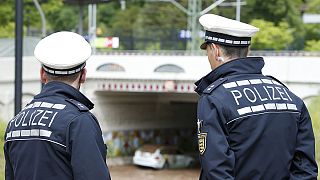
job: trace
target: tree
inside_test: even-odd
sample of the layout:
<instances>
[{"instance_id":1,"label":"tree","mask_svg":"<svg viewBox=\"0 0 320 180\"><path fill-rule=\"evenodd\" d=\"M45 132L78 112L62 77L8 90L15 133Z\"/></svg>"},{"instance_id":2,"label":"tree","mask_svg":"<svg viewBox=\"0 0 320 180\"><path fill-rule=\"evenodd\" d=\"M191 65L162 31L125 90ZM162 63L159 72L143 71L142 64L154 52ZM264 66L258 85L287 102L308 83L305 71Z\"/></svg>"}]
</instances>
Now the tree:
<instances>
[{"instance_id":1,"label":"tree","mask_svg":"<svg viewBox=\"0 0 320 180\"><path fill-rule=\"evenodd\" d=\"M0 3L0 38L7 37L14 37L14 16L14 12L12 9L14 8L12 4L12 0L1 0Z\"/></svg>"},{"instance_id":2,"label":"tree","mask_svg":"<svg viewBox=\"0 0 320 180\"><path fill-rule=\"evenodd\" d=\"M0 26L0 38L13 38L15 34L15 24L12 22L10 22L3 26Z\"/></svg>"},{"instance_id":3,"label":"tree","mask_svg":"<svg viewBox=\"0 0 320 180\"><path fill-rule=\"evenodd\" d=\"M257 50L284 50L288 48L290 44L293 40L292 30L289 27L288 23L284 22L280 22L278 26L275 25L275 23L263 20L254 20L250 23L253 25L260 28L260 31L254 36L252 40L252 44L251 48Z\"/></svg>"},{"instance_id":4,"label":"tree","mask_svg":"<svg viewBox=\"0 0 320 180\"><path fill-rule=\"evenodd\" d=\"M304 47L304 50L311 51L320 50L316 45L320 45L319 44L318 40L320 39L320 24L304 24L305 35L304 38L306 47ZM318 0L306 0L306 3L303 8L303 12L306 13L315 14L319 14L320 10L320 1Z\"/></svg>"},{"instance_id":5,"label":"tree","mask_svg":"<svg viewBox=\"0 0 320 180\"><path fill-rule=\"evenodd\" d=\"M0 31L2 32L1 37L14 37L14 24L15 20L14 18L15 14L13 9L15 8L14 5L15 5L14 0L1 0L0 3ZM41 23L41 19L39 13L34 4L33 0L24 0L24 27L35 29L37 29L40 33ZM50 22L50 17L55 14L59 14L59 12L62 8L63 4L63 0L39 0L39 2L46 16L47 20L49 20L47 23L47 30L51 30ZM53 29L55 28L54 26Z\"/></svg>"},{"instance_id":6,"label":"tree","mask_svg":"<svg viewBox=\"0 0 320 180\"><path fill-rule=\"evenodd\" d=\"M304 26L305 32L306 32L304 37L306 41L309 40L319 39L320 35L320 24L305 24Z\"/></svg>"},{"instance_id":7,"label":"tree","mask_svg":"<svg viewBox=\"0 0 320 180\"><path fill-rule=\"evenodd\" d=\"M98 6L97 19L98 27L101 32L98 33L98 35L104 35L111 36L112 34L112 28L113 24L111 23L117 22L113 19L116 18L117 18L118 12L121 11L119 2L112 2L104 4L99 4ZM129 3L127 7L130 9L132 5Z\"/></svg>"},{"instance_id":8,"label":"tree","mask_svg":"<svg viewBox=\"0 0 320 180\"><path fill-rule=\"evenodd\" d=\"M3 26L4 26L10 23L10 22L14 22L14 14L12 0L1 0L0 3L0 29L2 25Z\"/></svg>"},{"instance_id":9,"label":"tree","mask_svg":"<svg viewBox=\"0 0 320 180\"><path fill-rule=\"evenodd\" d=\"M137 5L131 5L125 10L116 12L114 19L113 17L110 23L112 24L111 31L113 35L113 36L117 36L120 37L120 44L121 48L126 49L132 50L135 49L133 39L135 35L134 34L134 25L137 19L137 17L141 8Z\"/></svg>"},{"instance_id":10,"label":"tree","mask_svg":"<svg viewBox=\"0 0 320 180\"><path fill-rule=\"evenodd\" d=\"M249 22L254 19L261 19L273 22L277 24L284 21L288 22L290 26L296 26L300 24L301 20L299 20L301 15L301 8L303 4L303 0L251 0L247 0L247 5L242 8L243 18L244 22Z\"/></svg>"},{"instance_id":11,"label":"tree","mask_svg":"<svg viewBox=\"0 0 320 180\"><path fill-rule=\"evenodd\" d=\"M160 42L160 49L178 49L182 48L185 49L180 42L180 48L178 42L179 30L187 30L187 15L176 7L170 3L163 3L159 2L157 3L146 3L139 13L136 22L134 26L134 33L136 37L142 40L146 40L148 42L142 41L140 44L140 48L144 49L149 47L147 46L159 47L159 45L153 45L152 43Z\"/></svg>"},{"instance_id":12,"label":"tree","mask_svg":"<svg viewBox=\"0 0 320 180\"><path fill-rule=\"evenodd\" d=\"M125 10L115 12L113 17L110 17L110 20L104 20L107 27L111 27L111 31L114 36L120 37L120 47L127 49L163 49L170 48L172 49L178 37L178 31L187 28L187 16L173 5L170 3L163 3L159 2L149 3L142 3L137 1L137 2L129 4ZM112 12L109 14L109 17Z\"/></svg>"},{"instance_id":13,"label":"tree","mask_svg":"<svg viewBox=\"0 0 320 180\"><path fill-rule=\"evenodd\" d=\"M313 13L318 14L320 11L320 1L318 0L304 0L307 2L305 2L303 10L307 13Z\"/></svg>"},{"instance_id":14,"label":"tree","mask_svg":"<svg viewBox=\"0 0 320 180\"><path fill-rule=\"evenodd\" d=\"M293 35L294 39L291 43L287 45L287 49L301 49L303 48L305 32L302 21L301 16L301 11L304 4L302 0L247 0L247 5L242 8L242 20L245 22L249 22L255 19L261 19L275 23L276 27L280 22L287 22L289 26L293 31Z\"/></svg>"},{"instance_id":15,"label":"tree","mask_svg":"<svg viewBox=\"0 0 320 180\"><path fill-rule=\"evenodd\" d=\"M77 15L79 14L77 6L64 6L64 8L62 8L58 11L47 12L47 18L50 23L49 29L52 31L57 31L66 30L77 31L78 25L78 17Z\"/></svg>"},{"instance_id":16,"label":"tree","mask_svg":"<svg viewBox=\"0 0 320 180\"><path fill-rule=\"evenodd\" d=\"M63 0L46 0L45 2L41 3L41 6L45 14L47 22L47 31L52 32L63 30L71 30L75 31L77 27L78 19L78 12L79 6L76 5L70 6L63 3Z\"/></svg>"}]
</instances>

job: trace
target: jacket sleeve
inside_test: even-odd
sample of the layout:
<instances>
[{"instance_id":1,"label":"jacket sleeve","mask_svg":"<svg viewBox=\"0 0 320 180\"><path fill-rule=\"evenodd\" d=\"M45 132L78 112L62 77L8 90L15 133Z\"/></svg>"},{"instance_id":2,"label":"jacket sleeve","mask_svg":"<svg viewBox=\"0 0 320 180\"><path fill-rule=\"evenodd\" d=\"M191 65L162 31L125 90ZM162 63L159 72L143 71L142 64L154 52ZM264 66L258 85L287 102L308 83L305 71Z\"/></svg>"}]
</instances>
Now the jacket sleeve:
<instances>
[{"instance_id":1,"label":"jacket sleeve","mask_svg":"<svg viewBox=\"0 0 320 180\"><path fill-rule=\"evenodd\" d=\"M103 141L100 127L95 119L88 113L84 113L72 121L69 126L69 137L67 140L70 144L66 147L69 149L69 153L71 153L71 164L75 180L86 180L90 179L99 180L106 180L111 179L110 177L108 168L106 164L106 148Z\"/></svg>"},{"instance_id":2,"label":"jacket sleeve","mask_svg":"<svg viewBox=\"0 0 320 180\"><path fill-rule=\"evenodd\" d=\"M225 179L229 180L234 179L235 156L229 145L227 138L228 134L225 124L225 119L223 115L222 104L218 100L211 96L203 96L200 100L198 106L198 122L201 121L200 128L200 132L198 132L198 136L200 156L200 161L202 169L200 180ZM200 145L201 141L205 141L205 148L203 152L203 145Z\"/></svg>"},{"instance_id":3,"label":"jacket sleeve","mask_svg":"<svg viewBox=\"0 0 320 180\"><path fill-rule=\"evenodd\" d=\"M5 143L4 147L5 163L5 179L8 180L14 180L14 175L12 165L11 165L7 150L6 145Z\"/></svg>"},{"instance_id":4,"label":"jacket sleeve","mask_svg":"<svg viewBox=\"0 0 320 180\"><path fill-rule=\"evenodd\" d=\"M300 120L298 123L298 132L295 153L292 162L290 170L290 179L293 180L314 180L312 179L316 180L317 178L317 165L315 159L315 141L313 132L312 128L311 119L309 115L308 111L305 105L304 104L301 113Z\"/></svg>"}]
</instances>

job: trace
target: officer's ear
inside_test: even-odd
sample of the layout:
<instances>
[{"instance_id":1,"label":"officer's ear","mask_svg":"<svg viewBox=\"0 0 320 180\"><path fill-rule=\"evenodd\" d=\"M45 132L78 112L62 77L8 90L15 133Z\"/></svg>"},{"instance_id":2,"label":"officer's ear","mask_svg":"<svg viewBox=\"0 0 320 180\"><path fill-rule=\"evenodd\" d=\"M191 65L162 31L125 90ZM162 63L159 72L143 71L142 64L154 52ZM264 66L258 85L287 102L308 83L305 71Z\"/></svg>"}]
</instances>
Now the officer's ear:
<instances>
[{"instance_id":1,"label":"officer's ear","mask_svg":"<svg viewBox=\"0 0 320 180\"><path fill-rule=\"evenodd\" d=\"M41 67L40 71L40 75L41 83L43 83L43 84L47 83L48 79L46 73L42 67Z\"/></svg>"},{"instance_id":2,"label":"officer's ear","mask_svg":"<svg viewBox=\"0 0 320 180\"><path fill-rule=\"evenodd\" d=\"M213 43L211 43L210 46L210 48L213 54L217 55L215 56L220 56L220 47L217 45Z\"/></svg>"},{"instance_id":3,"label":"officer's ear","mask_svg":"<svg viewBox=\"0 0 320 180\"><path fill-rule=\"evenodd\" d=\"M216 60L220 62L224 62L225 61L223 55L222 51L220 46L218 45L213 44L215 50L216 56Z\"/></svg>"},{"instance_id":4,"label":"officer's ear","mask_svg":"<svg viewBox=\"0 0 320 180\"><path fill-rule=\"evenodd\" d=\"M214 51L217 57L221 56L221 50L220 46L212 43L212 49L214 49Z\"/></svg>"},{"instance_id":5,"label":"officer's ear","mask_svg":"<svg viewBox=\"0 0 320 180\"><path fill-rule=\"evenodd\" d=\"M78 82L83 83L84 83L86 79L86 75L87 71L86 68L83 68L80 74L80 81Z\"/></svg>"}]
</instances>

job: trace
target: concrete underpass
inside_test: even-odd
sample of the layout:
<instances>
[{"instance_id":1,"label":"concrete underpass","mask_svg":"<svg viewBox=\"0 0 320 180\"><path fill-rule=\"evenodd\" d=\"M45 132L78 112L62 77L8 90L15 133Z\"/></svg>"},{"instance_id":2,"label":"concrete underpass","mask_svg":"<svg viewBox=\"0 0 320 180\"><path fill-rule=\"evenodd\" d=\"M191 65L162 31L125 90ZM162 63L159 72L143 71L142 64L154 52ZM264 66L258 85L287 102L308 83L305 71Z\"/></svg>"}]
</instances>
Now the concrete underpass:
<instances>
[{"instance_id":1,"label":"concrete underpass","mask_svg":"<svg viewBox=\"0 0 320 180\"><path fill-rule=\"evenodd\" d=\"M104 133L104 137L109 149L109 157L129 156L133 155L135 149L146 143L157 144L177 145L186 152L191 153L196 153L197 149L196 136L196 118L197 102L198 96L194 93L176 93L128 92L110 92L98 91L95 93L96 103L95 114L99 120Z\"/></svg>"}]
</instances>

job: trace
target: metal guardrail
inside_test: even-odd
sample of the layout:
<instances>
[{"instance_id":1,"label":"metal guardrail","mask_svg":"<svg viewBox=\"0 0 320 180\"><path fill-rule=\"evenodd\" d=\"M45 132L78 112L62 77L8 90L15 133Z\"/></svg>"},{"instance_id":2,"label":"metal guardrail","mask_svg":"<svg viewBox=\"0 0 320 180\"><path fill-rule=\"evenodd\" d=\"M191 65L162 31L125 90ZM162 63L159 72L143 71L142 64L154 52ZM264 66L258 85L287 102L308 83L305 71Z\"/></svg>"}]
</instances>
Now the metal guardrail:
<instances>
[{"instance_id":1,"label":"metal guardrail","mask_svg":"<svg viewBox=\"0 0 320 180\"><path fill-rule=\"evenodd\" d=\"M156 55L169 56L189 56L193 55L195 56L202 55L206 55L204 51L203 52L201 51L193 53L186 51L162 50L164 51L153 51L147 50L149 51L139 50L134 50L116 51L118 50L112 51L102 51L96 50L95 55L145 55L152 56Z\"/></svg>"},{"instance_id":2,"label":"metal guardrail","mask_svg":"<svg viewBox=\"0 0 320 180\"><path fill-rule=\"evenodd\" d=\"M0 57L14 57L15 53L15 46L14 42L15 42L13 38L0 38ZM33 52L36 45L40 40L40 38L36 37L24 37L23 44L23 56L33 56Z\"/></svg>"},{"instance_id":3,"label":"metal guardrail","mask_svg":"<svg viewBox=\"0 0 320 180\"><path fill-rule=\"evenodd\" d=\"M169 56L205 56L207 52L203 51L199 51L192 53L188 51L174 51L170 50L166 51L151 51L135 50L117 51L119 50L102 51L97 49L95 53L95 55L145 55L152 56L156 55ZM250 51L249 56L292 56L313 57L320 57L320 52L316 51L312 52L306 51Z\"/></svg>"}]
</instances>

